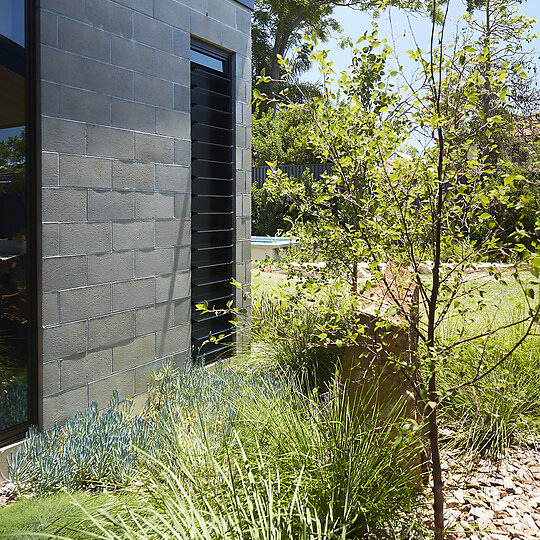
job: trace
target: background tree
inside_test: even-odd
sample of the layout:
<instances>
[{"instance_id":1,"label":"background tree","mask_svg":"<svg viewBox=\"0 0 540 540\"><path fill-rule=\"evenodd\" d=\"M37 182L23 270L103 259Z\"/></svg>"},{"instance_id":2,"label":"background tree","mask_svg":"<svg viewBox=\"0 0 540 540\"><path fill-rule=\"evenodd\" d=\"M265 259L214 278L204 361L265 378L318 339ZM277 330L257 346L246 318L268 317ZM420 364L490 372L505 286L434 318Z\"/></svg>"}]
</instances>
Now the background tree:
<instances>
[{"instance_id":1,"label":"background tree","mask_svg":"<svg viewBox=\"0 0 540 540\"><path fill-rule=\"evenodd\" d=\"M482 126L479 131L481 136L478 142L481 157L486 163L486 167L496 167L499 158L515 161L523 161L524 155L519 149L531 142L531 128L540 107L540 94L536 80L536 67L533 60L533 55L528 46L537 35L532 32L535 21L522 15L517 8L523 0L467 0L468 15L464 18L466 30L470 32L475 48L482 48L483 55L478 55L474 64L468 57L464 65L471 71L478 70L483 90L478 108L479 113L477 122ZM502 103L492 91L493 74L504 70L508 92L507 99ZM489 134L493 117L497 117L499 128L498 133Z\"/></svg>"},{"instance_id":2,"label":"background tree","mask_svg":"<svg viewBox=\"0 0 540 540\"><path fill-rule=\"evenodd\" d=\"M430 0L256 0L252 17L252 61L254 86L263 71L269 79L259 84L260 92L273 96L280 85L295 88L300 83L304 96L308 89L312 94L317 92L316 86L300 82L299 75L308 69L310 64L310 48L306 43L302 43L302 38L308 35L320 41L326 40L332 31L340 30L338 22L332 17L335 6L346 6L365 11L370 10L376 13L388 6L392 6L418 12L429 10ZM280 58L285 58L295 48L299 49L290 58L290 69L288 81L280 80ZM290 79L290 75L294 76L295 86ZM437 0L439 4L445 0Z\"/></svg>"}]
</instances>

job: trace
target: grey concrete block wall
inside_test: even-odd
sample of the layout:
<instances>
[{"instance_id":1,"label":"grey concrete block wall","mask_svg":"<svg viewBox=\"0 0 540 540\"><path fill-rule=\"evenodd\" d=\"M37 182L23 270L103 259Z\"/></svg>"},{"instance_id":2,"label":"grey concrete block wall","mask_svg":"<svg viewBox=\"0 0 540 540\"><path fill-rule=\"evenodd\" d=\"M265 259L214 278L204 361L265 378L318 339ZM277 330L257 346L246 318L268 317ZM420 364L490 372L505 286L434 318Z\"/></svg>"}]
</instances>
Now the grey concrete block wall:
<instances>
[{"instance_id":1,"label":"grey concrete block wall","mask_svg":"<svg viewBox=\"0 0 540 540\"><path fill-rule=\"evenodd\" d=\"M41 91L43 292L42 427L61 422L96 399L104 406L115 388L123 399L144 394L152 370L167 356L181 362L188 358L190 343L190 162L190 102L189 59L191 38L197 38L231 52L235 69L236 123L237 258L235 279L249 286L250 252L250 105L250 10L234 0L42 0L40 9L41 51ZM237 293L237 305L245 305L244 294Z\"/></svg>"}]
</instances>

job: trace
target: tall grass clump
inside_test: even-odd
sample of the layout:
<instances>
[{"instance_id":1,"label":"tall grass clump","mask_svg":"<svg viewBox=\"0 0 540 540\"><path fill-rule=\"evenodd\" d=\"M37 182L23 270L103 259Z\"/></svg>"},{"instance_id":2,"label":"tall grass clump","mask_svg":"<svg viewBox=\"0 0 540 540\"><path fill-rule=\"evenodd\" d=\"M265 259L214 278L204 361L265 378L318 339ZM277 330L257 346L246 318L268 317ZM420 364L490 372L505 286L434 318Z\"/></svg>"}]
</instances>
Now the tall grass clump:
<instances>
[{"instance_id":1,"label":"tall grass clump","mask_svg":"<svg viewBox=\"0 0 540 540\"><path fill-rule=\"evenodd\" d=\"M337 346L353 325L351 319L350 298L344 286L337 281L329 284L324 288L297 277L292 288L280 290L254 290L252 305L252 323L249 353L241 355L241 359L249 368L264 372L271 371L295 378L308 393L316 387L325 392L343 356L344 348Z\"/></svg>"},{"instance_id":2,"label":"tall grass clump","mask_svg":"<svg viewBox=\"0 0 540 540\"><path fill-rule=\"evenodd\" d=\"M524 324L510 325L524 316L524 310L520 308L514 297L519 297L516 284L510 282L510 286L502 287L495 283L487 287L488 304L484 312L474 313L474 317L457 315L442 329L448 341L455 338L466 339L470 335L486 333L485 338L465 343L454 350L451 360L442 367L439 374L440 383L445 392L468 380L473 380L484 366L497 366L474 384L463 387L454 392L448 392L441 409L444 423L454 432L452 443L477 454L499 458L511 444L529 442L540 434L540 405L537 397L540 392L540 380L538 376L538 364L540 357L540 335L534 333L528 336L506 361L498 365L499 361L521 337L526 329ZM506 327L490 336L490 329L496 325Z\"/></svg>"},{"instance_id":3,"label":"tall grass clump","mask_svg":"<svg viewBox=\"0 0 540 540\"><path fill-rule=\"evenodd\" d=\"M136 503L113 504L105 511L91 516L93 523L101 528L100 538L284 539L379 538L402 538L412 526L410 511L415 507L418 487L416 474L405 456L411 447L411 438L395 436L399 429L399 415L382 420L371 406L357 404L353 415L343 394L337 390L325 401L303 395L294 383L267 376L248 374L229 368L218 367L212 372L199 368L189 368L178 377L156 378L146 415L155 420L166 434L163 438L163 452L159 458L149 458Z\"/></svg>"}]
</instances>

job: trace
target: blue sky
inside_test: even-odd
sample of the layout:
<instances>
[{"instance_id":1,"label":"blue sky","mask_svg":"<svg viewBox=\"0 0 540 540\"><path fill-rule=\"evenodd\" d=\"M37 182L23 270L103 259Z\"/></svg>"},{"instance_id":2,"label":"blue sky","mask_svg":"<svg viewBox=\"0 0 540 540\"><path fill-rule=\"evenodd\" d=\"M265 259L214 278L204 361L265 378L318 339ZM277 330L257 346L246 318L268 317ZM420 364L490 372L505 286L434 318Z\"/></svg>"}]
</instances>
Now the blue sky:
<instances>
[{"instance_id":1,"label":"blue sky","mask_svg":"<svg viewBox=\"0 0 540 540\"><path fill-rule=\"evenodd\" d=\"M430 22L424 17L408 15L402 11L393 8L390 12L391 18L391 24L388 14L384 14L378 19L379 27L379 36L388 40L389 44L395 51L405 71L414 69L412 63L409 59L406 51L416 48L412 36L411 28L420 47L425 50L429 48ZM372 17L366 13L346 7L335 8L334 16L339 22L343 30L343 35L349 36L355 41L367 30L371 29ZM334 69L338 72L346 70L350 62L350 55L348 51L341 50L338 46L338 36L335 36L321 47L331 50L331 59L335 64ZM465 10L462 0L451 0L446 34L452 37L455 33L458 19ZM540 20L540 0L526 0L521 6L521 12L528 17ZM307 80L316 81L320 75L316 69L312 69L302 77ZM540 57L540 37L531 45L536 51L535 58ZM540 33L540 25L537 21L534 31ZM392 42L395 38L395 48Z\"/></svg>"}]
</instances>

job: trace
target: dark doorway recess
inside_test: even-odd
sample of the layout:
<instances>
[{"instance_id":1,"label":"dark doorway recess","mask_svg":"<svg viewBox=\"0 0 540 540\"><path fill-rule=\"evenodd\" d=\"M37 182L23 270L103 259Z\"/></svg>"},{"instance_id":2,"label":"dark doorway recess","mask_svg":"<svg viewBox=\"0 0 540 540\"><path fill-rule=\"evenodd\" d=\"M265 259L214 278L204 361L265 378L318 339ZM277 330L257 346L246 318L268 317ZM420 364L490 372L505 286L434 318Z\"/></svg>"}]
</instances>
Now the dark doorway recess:
<instances>
[{"instance_id":1,"label":"dark doorway recess","mask_svg":"<svg viewBox=\"0 0 540 540\"><path fill-rule=\"evenodd\" d=\"M203 44L192 43L191 68L191 113L192 165L191 182L192 198L191 202L192 234L192 343L193 355L208 362L226 354L231 345L233 327L230 314L225 313L203 313L196 308L197 304L207 302L210 309L224 310L234 297L232 282L234 267L234 216L233 111L231 63L228 55ZM217 342L209 341L210 336L217 338L225 336Z\"/></svg>"}]
</instances>

